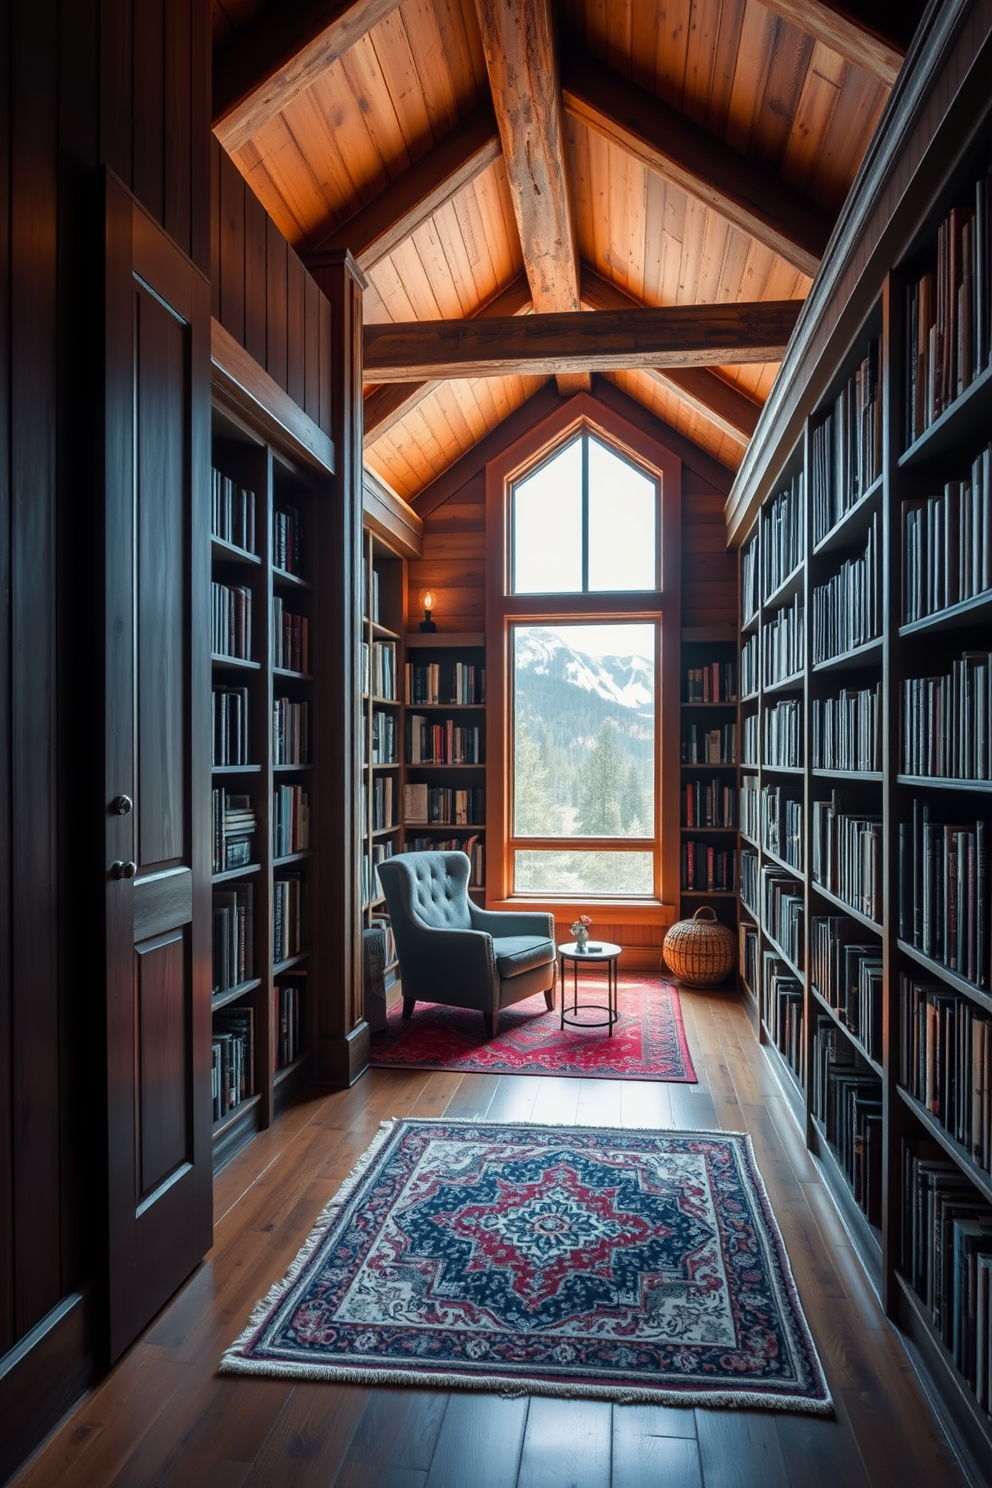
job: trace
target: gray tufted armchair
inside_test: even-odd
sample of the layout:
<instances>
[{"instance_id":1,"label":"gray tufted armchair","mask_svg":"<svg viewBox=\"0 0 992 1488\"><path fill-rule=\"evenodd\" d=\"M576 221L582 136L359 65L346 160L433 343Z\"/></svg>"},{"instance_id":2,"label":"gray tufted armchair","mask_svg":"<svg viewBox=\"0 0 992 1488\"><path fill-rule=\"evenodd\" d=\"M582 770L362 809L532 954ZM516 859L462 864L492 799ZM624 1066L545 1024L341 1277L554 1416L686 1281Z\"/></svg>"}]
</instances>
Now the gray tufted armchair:
<instances>
[{"instance_id":1,"label":"gray tufted armchair","mask_svg":"<svg viewBox=\"0 0 992 1488\"><path fill-rule=\"evenodd\" d=\"M477 907L467 895L471 864L466 854L454 850L401 853L379 863L378 870L395 937L403 995L403 1017L411 1017L417 999L482 1011L488 1037L495 1034L500 1009L538 992L543 992L548 1010L554 1009L557 965L553 917L545 912L488 912Z\"/></svg>"}]
</instances>

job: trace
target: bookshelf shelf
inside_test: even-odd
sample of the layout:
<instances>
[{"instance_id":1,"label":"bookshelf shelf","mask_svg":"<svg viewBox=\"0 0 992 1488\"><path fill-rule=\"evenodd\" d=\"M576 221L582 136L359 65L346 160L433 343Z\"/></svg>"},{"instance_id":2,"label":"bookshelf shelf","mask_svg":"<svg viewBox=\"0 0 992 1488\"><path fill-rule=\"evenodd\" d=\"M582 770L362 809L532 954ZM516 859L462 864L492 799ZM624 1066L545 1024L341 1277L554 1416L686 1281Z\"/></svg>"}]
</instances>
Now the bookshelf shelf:
<instances>
[{"instance_id":1,"label":"bookshelf shelf","mask_svg":"<svg viewBox=\"0 0 992 1488\"><path fill-rule=\"evenodd\" d=\"M844 781L859 781L881 783L884 777L882 771L866 770L859 771L826 769L817 767L811 770L811 774L814 779L822 779Z\"/></svg>"},{"instance_id":2,"label":"bookshelf shelf","mask_svg":"<svg viewBox=\"0 0 992 1488\"><path fill-rule=\"evenodd\" d=\"M805 563L801 560L781 582L777 587L762 600L762 610L771 610L779 606L784 600L789 599L802 590L804 578Z\"/></svg>"},{"instance_id":3,"label":"bookshelf shelf","mask_svg":"<svg viewBox=\"0 0 992 1488\"><path fill-rule=\"evenodd\" d=\"M805 672L796 672L787 677L780 680L764 684L762 693L771 694L801 689L805 681Z\"/></svg>"},{"instance_id":4,"label":"bookshelf shelf","mask_svg":"<svg viewBox=\"0 0 992 1488\"><path fill-rule=\"evenodd\" d=\"M308 947L302 951L273 963L272 970L273 976L284 974L308 959L313 955L313 947Z\"/></svg>"},{"instance_id":5,"label":"bookshelf shelf","mask_svg":"<svg viewBox=\"0 0 992 1488\"><path fill-rule=\"evenodd\" d=\"M897 632L901 638L992 623L992 590L986 590L979 594L914 621L900 626Z\"/></svg>"},{"instance_id":6,"label":"bookshelf shelf","mask_svg":"<svg viewBox=\"0 0 992 1488\"><path fill-rule=\"evenodd\" d=\"M942 981L950 988L970 998L992 1014L992 993L972 983L941 963L935 960L908 942L900 939L896 943L898 950L934 978Z\"/></svg>"},{"instance_id":7,"label":"bookshelf shelf","mask_svg":"<svg viewBox=\"0 0 992 1488\"><path fill-rule=\"evenodd\" d=\"M766 845L762 845L759 852L776 866L791 874L795 875L799 880L803 878L803 869L795 866Z\"/></svg>"},{"instance_id":8,"label":"bookshelf shelf","mask_svg":"<svg viewBox=\"0 0 992 1488\"><path fill-rule=\"evenodd\" d=\"M273 583L302 591L309 591L314 588L311 582L295 574L273 564L272 571Z\"/></svg>"},{"instance_id":9,"label":"bookshelf shelf","mask_svg":"<svg viewBox=\"0 0 992 1488\"><path fill-rule=\"evenodd\" d=\"M867 533L871 515L876 510L883 486L883 477L879 476L866 491L859 501L849 509L835 526L812 546L812 554L814 558L833 553L863 541Z\"/></svg>"},{"instance_id":10,"label":"bookshelf shelf","mask_svg":"<svg viewBox=\"0 0 992 1488\"><path fill-rule=\"evenodd\" d=\"M816 1139L813 1150L817 1160L825 1171L832 1194L840 1201L838 1206L841 1217L855 1245L876 1290L880 1288L882 1264L882 1238L877 1228L870 1224L854 1197L854 1193L845 1171L819 1119L813 1116L811 1120Z\"/></svg>"},{"instance_id":11,"label":"bookshelf shelf","mask_svg":"<svg viewBox=\"0 0 992 1488\"><path fill-rule=\"evenodd\" d=\"M258 873L262 870L260 863L252 863L213 874L211 880L213 885L241 879Z\"/></svg>"},{"instance_id":12,"label":"bookshelf shelf","mask_svg":"<svg viewBox=\"0 0 992 1488\"><path fill-rule=\"evenodd\" d=\"M841 653L812 664L812 672L819 674L835 671L851 670L868 665L873 665L880 659L883 645L883 637L878 637Z\"/></svg>"},{"instance_id":13,"label":"bookshelf shelf","mask_svg":"<svg viewBox=\"0 0 992 1488\"><path fill-rule=\"evenodd\" d=\"M761 932L771 949L785 964L793 975L802 980L803 974L794 961L786 952L775 937L762 925Z\"/></svg>"},{"instance_id":14,"label":"bookshelf shelf","mask_svg":"<svg viewBox=\"0 0 992 1488\"><path fill-rule=\"evenodd\" d=\"M261 663L256 661L252 660L212 653L211 662L214 668L241 671L257 672L261 670Z\"/></svg>"},{"instance_id":15,"label":"bookshelf shelf","mask_svg":"<svg viewBox=\"0 0 992 1488\"><path fill-rule=\"evenodd\" d=\"M884 1073L883 1066L871 1056L862 1042L849 1026L843 1021L838 1012L819 991L814 983L810 982L810 992L818 1007L822 1012L829 1016L857 1051L866 1064L881 1078Z\"/></svg>"},{"instance_id":16,"label":"bookshelf shelf","mask_svg":"<svg viewBox=\"0 0 992 1488\"><path fill-rule=\"evenodd\" d=\"M914 443L898 457L899 469L927 464L948 457L960 457L961 447L982 439L992 422L992 367L987 367L963 394L958 396Z\"/></svg>"},{"instance_id":17,"label":"bookshelf shelf","mask_svg":"<svg viewBox=\"0 0 992 1488\"><path fill-rule=\"evenodd\" d=\"M278 1087L291 1080L310 1062L311 1056L309 1052L304 1052L285 1065L281 1066L273 1072L273 1080L274 1086Z\"/></svg>"},{"instance_id":18,"label":"bookshelf shelf","mask_svg":"<svg viewBox=\"0 0 992 1488\"><path fill-rule=\"evenodd\" d=\"M258 1120L262 1099L261 1095L257 1093L245 1097L213 1124L213 1134L215 1141L233 1128L246 1124L254 1129Z\"/></svg>"},{"instance_id":19,"label":"bookshelf shelf","mask_svg":"<svg viewBox=\"0 0 992 1488\"><path fill-rule=\"evenodd\" d=\"M987 1201L992 1205L992 1176L975 1162L971 1154L930 1112L924 1104L919 1101L902 1086L898 1084L897 1089L900 1099L911 1110L918 1121L968 1175L975 1186Z\"/></svg>"},{"instance_id":20,"label":"bookshelf shelf","mask_svg":"<svg viewBox=\"0 0 992 1488\"><path fill-rule=\"evenodd\" d=\"M314 679L312 674L279 667L272 667L272 673L274 677L302 682L312 682Z\"/></svg>"},{"instance_id":21,"label":"bookshelf shelf","mask_svg":"<svg viewBox=\"0 0 992 1488\"><path fill-rule=\"evenodd\" d=\"M917 789L932 789L956 792L974 792L987 793L992 792L992 780L963 780L932 776L897 775L896 784Z\"/></svg>"},{"instance_id":22,"label":"bookshelf shelf","mask_svg":"<svg viewBox=\"0 0 992 1488\"><path fill-rule=\"evenodd\" d=\"M882 934L883 926L821 884L815 879L811 878L810 886L813 892L846 915L855 920L865 928L877 934Z\"/></svg>"},{"instance_id":23,"label":"bookshelf shelf","mask_svg":"<svg viewBox=\"0 0 992 1488\"><path fill-rule=\"evenodd\" d=\"M791 776L802 776L805 768L801 765L796 766L786 765L773 765L764 763L758 767L762 774L771 774Z\"/></svg>"},{"instance_id":24,"label":"bookshelf shelf","mask_svg":"<svg viewBox=\"0 0 992 1488\"><path fill-rule=\"evenodd\" d=\"M211 1006L213 1012L231 1003L250 993L261 986L261 978L251 978L221 992L213 992Z\"/></svg>"},{"instance_id":25,"label":"bookshelf shelf","mask_svg":"<svg viewBox=\"0 0 992 1488\"><path fill-rule=\"evenodd\" d=\"M216 536L212 534L211 541L211 552L212 558L218 561L243 564L260 565L263 559L259 555Z\"/></svg>"}]
</instances>

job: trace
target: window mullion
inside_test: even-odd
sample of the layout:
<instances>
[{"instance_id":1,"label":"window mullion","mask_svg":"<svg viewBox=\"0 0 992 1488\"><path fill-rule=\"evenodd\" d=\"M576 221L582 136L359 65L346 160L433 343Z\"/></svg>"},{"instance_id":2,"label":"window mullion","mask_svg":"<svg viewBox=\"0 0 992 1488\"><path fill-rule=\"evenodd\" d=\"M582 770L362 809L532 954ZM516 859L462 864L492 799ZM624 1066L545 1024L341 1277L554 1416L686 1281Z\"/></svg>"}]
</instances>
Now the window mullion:
<instances>
[{"instance_id":1,"label":"window mullion","mask_svg":"<svg viewBox=\"0 0 992 1488\"><path fill-rule=\"evenodd\" d=\"M582 592L588 594L589 586L589 438L588 433L583 433L582 440Z\"/></svg>"}]
</instances>

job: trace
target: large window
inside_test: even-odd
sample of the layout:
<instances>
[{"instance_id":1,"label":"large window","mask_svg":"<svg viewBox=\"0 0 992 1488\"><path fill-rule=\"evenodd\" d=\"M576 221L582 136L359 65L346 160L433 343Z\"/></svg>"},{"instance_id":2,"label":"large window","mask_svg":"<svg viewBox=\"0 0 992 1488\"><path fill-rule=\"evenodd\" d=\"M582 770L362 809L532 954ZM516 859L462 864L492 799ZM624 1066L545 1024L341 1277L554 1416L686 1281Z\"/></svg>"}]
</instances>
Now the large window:
<instances>
[{"instance_id":1,"label":"large window","mask_svg":"<svg viewBox=\"0 0 992 1488\"><path fill-rule=\"evenodd\" d=\"M664 627L668 622L663 583L664 469L585 419L506 471L498 493L491 473L491 515L505 530L504 567L489 615L490 634L505 638L498 652L499 720L494 729L504 761L499 818L502 824L501 887L492 897L573 901L585 905L604 899L651 902L663 896L662 740L667 737L660 709Z\"/></svg>"}]
</instances>

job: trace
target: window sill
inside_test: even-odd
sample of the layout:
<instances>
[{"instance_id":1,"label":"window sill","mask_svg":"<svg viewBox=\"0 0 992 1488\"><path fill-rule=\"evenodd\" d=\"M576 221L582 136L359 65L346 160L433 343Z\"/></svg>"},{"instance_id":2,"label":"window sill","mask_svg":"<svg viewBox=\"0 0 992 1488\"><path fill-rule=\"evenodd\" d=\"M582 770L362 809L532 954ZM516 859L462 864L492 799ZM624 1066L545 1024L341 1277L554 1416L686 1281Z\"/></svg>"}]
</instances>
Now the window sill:
<instances>
[{"instance_id":1,"label":"window sill","mask_svg":"<svg viewBox=\"0 0 992 1488\"><path fill-rule=\"evenodd\" d=\"M557 923L563 923L585 912L591 916L594 928L597 924L633 924L670 925L678 918L678 906L655 899L638 898L634 899L556 899L540 896L516 895L504 900L487 896L486 909L496 911L539 911L553 914Z\"/></svg>"}]
</instances>

